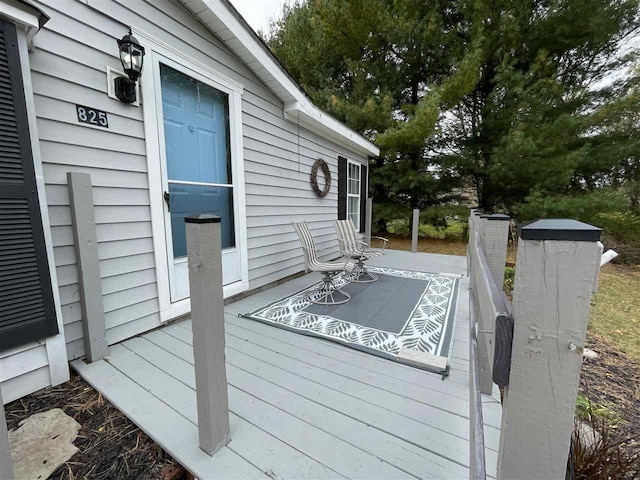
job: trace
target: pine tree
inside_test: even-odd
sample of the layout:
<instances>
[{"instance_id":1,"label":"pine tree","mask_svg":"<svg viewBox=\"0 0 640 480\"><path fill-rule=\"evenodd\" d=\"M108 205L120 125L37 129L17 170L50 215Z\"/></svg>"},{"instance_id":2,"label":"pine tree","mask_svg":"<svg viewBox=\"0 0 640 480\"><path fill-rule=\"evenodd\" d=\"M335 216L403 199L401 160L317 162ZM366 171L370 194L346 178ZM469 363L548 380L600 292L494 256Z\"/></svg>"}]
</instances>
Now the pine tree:
<instances>
[{"instance_id":1,"label":"pine tree","mask_svg":"<svg viewBox=\"0 0 640 480\"><path fill-rule=\"evenodd\" d=\"M610 74L634 63L634 52L624 56L616 55L622 45L638 31L638 0L492 0L423 2L404 0L312 0L286 7L266 38L270 48L316 103L382 147L372 177L378 204L383 199L411 208L439 204L454 199L464 182L471 182L482 207L489 209L500 208L513 213L533 195L574 195L604 187L633 186L638 177L638 152L637 119L639 108L635 73L611 82Z\"/></svg>"}]
</instances>

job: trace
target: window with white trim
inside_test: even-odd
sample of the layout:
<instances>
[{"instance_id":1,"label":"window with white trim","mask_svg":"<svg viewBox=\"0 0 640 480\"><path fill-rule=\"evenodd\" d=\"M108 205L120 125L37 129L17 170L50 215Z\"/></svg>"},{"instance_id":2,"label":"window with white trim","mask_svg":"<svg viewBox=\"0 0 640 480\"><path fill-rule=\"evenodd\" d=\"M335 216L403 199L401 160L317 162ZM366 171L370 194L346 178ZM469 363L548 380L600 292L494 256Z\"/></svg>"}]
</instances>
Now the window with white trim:
<instances>
[{"instance_id":1,"label":"window with white trim","mask_svg":"<svg viewBox=\"0 0 640 480\"><path fill-rule=\"evenodd\" d=\"M347 167L348 176L347 177L347 218L352 221L357 231L360 231L360 190L361 168L360 164L349 161Z\"/></svg>"}]
</instances>

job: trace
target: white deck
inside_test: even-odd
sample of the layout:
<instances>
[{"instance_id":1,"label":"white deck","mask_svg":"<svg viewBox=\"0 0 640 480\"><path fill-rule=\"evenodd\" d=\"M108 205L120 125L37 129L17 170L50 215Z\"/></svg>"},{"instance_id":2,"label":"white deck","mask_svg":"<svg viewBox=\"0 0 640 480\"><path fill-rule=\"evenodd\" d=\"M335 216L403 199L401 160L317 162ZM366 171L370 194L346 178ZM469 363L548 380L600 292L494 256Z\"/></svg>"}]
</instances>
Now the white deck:
<instances>
[{"instance_id":1,"label":"white deck","mask_svg":"<svg viewBox=\"0 0 640 480\"><path fill-rule=\"evenodd\" d=\"M307 286L320 278L312 273L225 307L226 319L226 352L232 441L212 458L198 448L195 384L190 320L170 325L110 347L110 358L90 365L78 360L73 364L83 377L198 478L468 478L469 446L468 331L468 278L463 276L457 312L451 374L444 380L438 375L406 366L320 339L300 335L237 316ZM461 257L390 251L371 264L439 273L466 273L466 259ZM500 421L500 405L497 399L487 396L483 398L488 473L495 477Z\"/></svg>"}]
</instances>

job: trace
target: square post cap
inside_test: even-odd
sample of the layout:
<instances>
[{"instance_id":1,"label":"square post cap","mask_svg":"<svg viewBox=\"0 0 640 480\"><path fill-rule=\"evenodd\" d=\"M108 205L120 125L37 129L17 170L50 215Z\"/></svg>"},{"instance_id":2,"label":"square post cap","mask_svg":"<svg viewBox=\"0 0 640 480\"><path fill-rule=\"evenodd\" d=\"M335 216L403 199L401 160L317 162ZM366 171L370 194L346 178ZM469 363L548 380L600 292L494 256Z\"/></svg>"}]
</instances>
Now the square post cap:
<instances>
[{"instance_id":1,"label":"square post cap","mask_svg":"<svg viewBox=\"0 0 640 480\"><path fill-rule=\"evenodd\" d=\"M583 241L596 242L600 240L601 230L600 228L572 219L539 219L518 225L518 233L521 239L526 240L546 240Z\"/></svg>"},{"instance_id":2,"label":"square post cap","mask_svg":"<svg viewBox=\"0 0 640 480\"><path fill-rule=\"evenodd\" d=\"M487 220L494 221L508 221L511 219L509 215L503 214L492 214L487 216Z\"/></svg>"},{"instance_id":3,"label":"square post cap","mask_svg":"<svg viewBox=\"0 0 640 480\"><path fill-rule=\"evenodd\" d=\"M198 224L211 223L221 223L221 217L215 215L209 214L198 214L185 217L185 223L194 223Z\"/></svg>"}]
</instances>

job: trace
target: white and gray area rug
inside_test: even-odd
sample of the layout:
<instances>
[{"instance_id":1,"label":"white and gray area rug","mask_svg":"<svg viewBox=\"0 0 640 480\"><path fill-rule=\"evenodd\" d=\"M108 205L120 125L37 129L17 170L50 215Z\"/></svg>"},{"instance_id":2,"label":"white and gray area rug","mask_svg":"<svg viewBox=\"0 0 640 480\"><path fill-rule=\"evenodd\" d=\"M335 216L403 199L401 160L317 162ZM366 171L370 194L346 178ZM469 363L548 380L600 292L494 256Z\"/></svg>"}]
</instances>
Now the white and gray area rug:
<instances>
[{"instance_id":1,"label":"white and gray area rug","mask_svg":"<svg viewBox=\"0 0 640 480\"><path fill-rule=\"evenodd\" d=\"M460 276L444 274L420 272L378 267L367 267L370 271L379 275L379 280L372 283L348 283L348 274L340 274L335 283L353 296L346 304L332 306L315 305L308 300L308 296L319 284L313 285L299 292L269 304L243 316L255 320L303 334L322 338L389 359L439 373L448 372L460 280Z\"/></svg>"}]
</instances>

